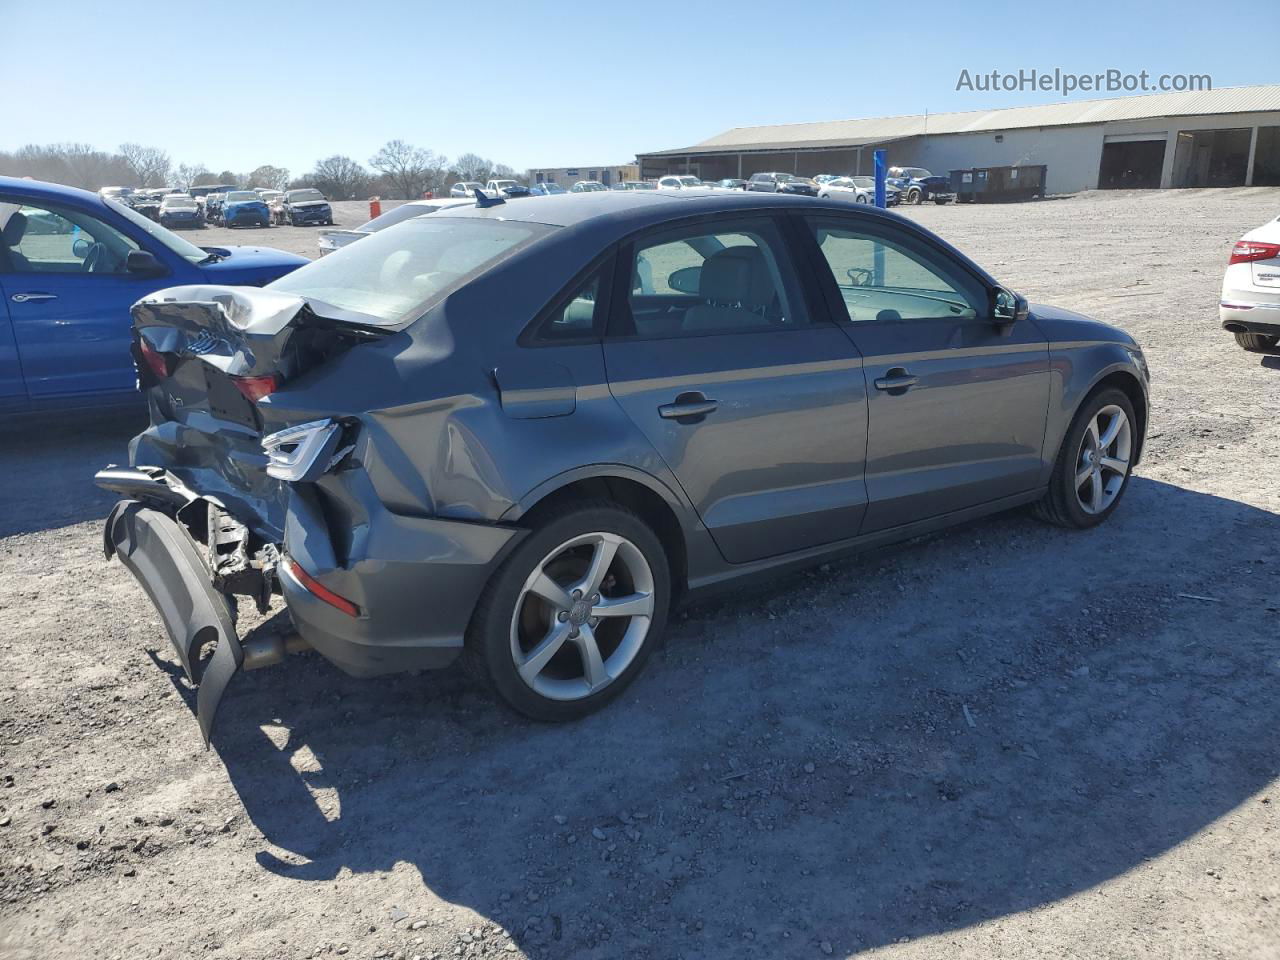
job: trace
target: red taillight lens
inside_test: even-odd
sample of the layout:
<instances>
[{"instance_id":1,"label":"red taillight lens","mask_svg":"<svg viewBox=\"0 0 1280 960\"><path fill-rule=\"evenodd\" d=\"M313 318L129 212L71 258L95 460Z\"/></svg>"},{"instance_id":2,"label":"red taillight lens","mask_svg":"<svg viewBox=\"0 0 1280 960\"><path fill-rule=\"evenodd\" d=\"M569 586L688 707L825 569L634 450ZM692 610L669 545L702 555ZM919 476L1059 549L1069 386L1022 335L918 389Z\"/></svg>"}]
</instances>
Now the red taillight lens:
<instances>
[{"instance_id":1,"label":"red taillight lens","mask_svg":"<svg viewBox=\"0 0 1280 960\"><path fill-rule=\"evenodd\" d=\"M275 375L252 377L230 377L235 385L246 398L252 402L258 401L274 392L280 383Z\"/></svg>"},{"instance_id":2,"label":"red taillight lens","mask_svg":"<svg viewBox=\"0 0 1280 960\"><path fill-rule=\"evenodd\" d=\"M308 592L351 617L358 617L360 612L358 607L353 603L330 590L316 580L291 558L285 558L284 562L289 571Z\"/></svg>"},{"instance_id":3,"label":"red taillight lens","mask_svg":"<svg viewBox=\"0 0 1280 960\"><path fill-rule=\"evenodd\" d=\"M157 378L162 379L169 377L172 373L175 366L175 358L172 354L162 353L152 348L145 338L139 337L139 347L142 358L150 370Z\"/></svg>"},{"instance_id":4,"label":"red taillight lens","mask_svg":"<svg viewBox=\"0 0 1280 960\"><path fill-rule=\"evenodd\" d=\"M1234 245L1229 261L1229 265L1276 258L1280 258L1280 245L1253 241L1240 240Z\"/></svg>"}]
</instances>

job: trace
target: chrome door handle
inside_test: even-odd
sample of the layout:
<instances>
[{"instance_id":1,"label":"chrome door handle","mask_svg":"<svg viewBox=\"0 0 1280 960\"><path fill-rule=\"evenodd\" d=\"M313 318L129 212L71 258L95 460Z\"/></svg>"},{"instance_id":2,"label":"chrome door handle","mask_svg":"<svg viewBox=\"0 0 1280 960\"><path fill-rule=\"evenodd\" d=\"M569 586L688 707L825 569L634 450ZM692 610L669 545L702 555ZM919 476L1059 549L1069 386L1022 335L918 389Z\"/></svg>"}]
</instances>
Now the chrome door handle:
<instances>
[{"instance_id":1,"label":"chrome door handle","mask_svg":"<svg viewBox=\"0 0 1280 960\"><path fill-rule=\"evenodd\" d=\"M910 374L903 368L895 368L887 371L887 376L875 380L874 385L878 390L894 392L895 391L903 392L919 382L919 377Z\"/></svg>"},{"instance_id":2,"label":"chrome door handle","mask_svg":"<svg viewBox=\"0 0 1280 960\"><path fill-rule=\"evenodd\" d=\"M682 394L675 402L659 406L658 410L660 417L668 419L677 419L703 417L715 411L718 407L718 401L705 398L700 394L691 396Z\"/></svg>"},{"instance_id":3,"label":"chrome door handle","mask_svg":"<svg viewBox=\"0 0 1280 960\"><path fill-rule=\"evenodd\" d=\"M49 293L37 292L31 293L20 293L12 295L11 300L16 303L23 303L33 301L56 300L57 296Z\"/></svg>"}]
</instances>

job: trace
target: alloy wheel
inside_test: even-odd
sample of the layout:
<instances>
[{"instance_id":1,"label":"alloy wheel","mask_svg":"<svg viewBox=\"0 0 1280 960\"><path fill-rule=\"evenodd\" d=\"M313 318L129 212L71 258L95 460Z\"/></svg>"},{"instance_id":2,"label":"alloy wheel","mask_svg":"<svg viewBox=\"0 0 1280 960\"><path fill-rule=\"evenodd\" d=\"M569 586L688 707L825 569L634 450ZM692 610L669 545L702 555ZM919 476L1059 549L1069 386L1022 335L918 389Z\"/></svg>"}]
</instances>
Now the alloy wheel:
<instances>
[{"instance_id":1,"label":"alloy wheel","mask_svg":"<svg viewBox=\"0 0 1280 960\"><path fill-rule=\"evenodd\" d=\"M510 650L519 678L536 693L553 700L577 700L596 694L623 674L641 649L649 633L655 607L653 571L639 548L625 537L609 532L592 532L575 537L550 551L533 569L518 595L510 626Z\"/></svg>"},{"instance_id":2,"label":"alloy wheel","mask_svg":"<svg viewBox=\"0 0 1280 960\"><path fill-rule=\"evenodd\" d=\"M1115 502L1126 482L1132 457L1132 429L1128 416L1121 407L1113 404L1100 408L1090 421L1083 435L1075 469L1074 487L1079 505L1088 514L1095 515L1103 512Z\"/></svg>"}]
</instances>

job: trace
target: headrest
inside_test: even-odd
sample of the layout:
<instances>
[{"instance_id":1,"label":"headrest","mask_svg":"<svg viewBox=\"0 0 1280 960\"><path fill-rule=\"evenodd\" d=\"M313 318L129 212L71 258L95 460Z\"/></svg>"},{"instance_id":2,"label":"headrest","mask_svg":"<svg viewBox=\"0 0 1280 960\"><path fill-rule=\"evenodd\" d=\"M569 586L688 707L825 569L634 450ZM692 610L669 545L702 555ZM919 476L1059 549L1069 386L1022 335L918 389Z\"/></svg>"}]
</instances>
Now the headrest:
<instances>
[{"instance_id":1,"label":"headrest","mask_svg":"<svg viewBox=\"0 0 1280 960\"><path fill-rule=\"evenodd\" d=\"M707 258L700 273L699 295L709 303L719 305L738 305L749 310L767 307L773 301L775 292L763 251L756 246L738 246L722 250Z\"/></svg>"},{"instance_id":2,"label":"headrest","mask_svg":"<svg viewBox=\"0 0 1280 960\"><path fill-rule=\"evenodd\" d=\"M18 245L23 239L27 225L27 218L25 214L15 211L9 218L0 234L4 244L11 247Z\"/></svg>"}]
</instances>

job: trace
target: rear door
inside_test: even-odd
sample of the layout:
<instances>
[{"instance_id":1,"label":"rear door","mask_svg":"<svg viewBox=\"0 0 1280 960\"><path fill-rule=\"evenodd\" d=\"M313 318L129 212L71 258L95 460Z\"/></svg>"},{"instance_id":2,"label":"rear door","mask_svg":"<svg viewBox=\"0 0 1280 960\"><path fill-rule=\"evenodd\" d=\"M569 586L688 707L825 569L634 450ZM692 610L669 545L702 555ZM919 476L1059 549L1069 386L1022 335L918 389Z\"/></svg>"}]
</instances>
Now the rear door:
<instances>
[{"instance_id":1,"label":"rear door","mask_svg":"<svg viewBox=\"0 0 1280 960\"><path fill-rule=\"evenodd\" d=\"M745 562L855 536L866 506L863 466L866 437L866 393L859 354L847 337L804 297L779 224L771 218L720 218L640 238L621 249L605 361L611 392L678 479L727 561Z\"/></svg>"},{"instance_id":2,"label":"rear door","mask_svg":"<svg viewBox=\"0 0 1280 960\"><path fill-rule=\"evenodd\" d=\"M1049 393L1048 340L1029 319L1000 329L991 318L990 288L953 254L901 227L867 217L806 217L819 265L829 268L823 278L836 315L845 314L847 331L864 358L869 407L866 479L869 501L862 532L868 533L960 510L1033 490L1040 480Z\"/></svg>"},{"instance_id":3,"label":"rear door","mask_svg":"<svg viewBox=\"0 0 1280 960\"><path fill-rule=\"evenodd\" d=\"M100 394L129 391L135 387L135 373L130 353L131 323L129 308L135 300L164 282L126 272L125 259L139 244L103 221L77 209L26 203L0 195L0 210L5 212L4 236L6 260L0 277L28 394L32 400L78 394Z\"/></svg>"}]
</instances>

